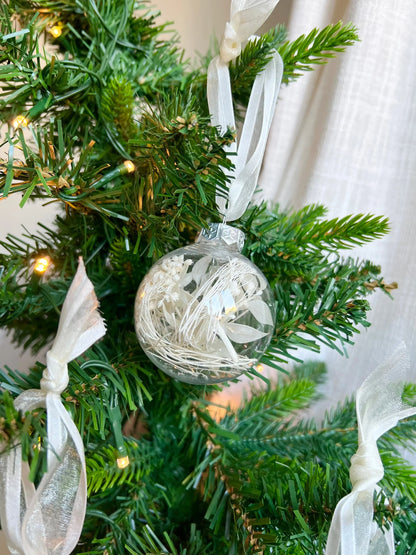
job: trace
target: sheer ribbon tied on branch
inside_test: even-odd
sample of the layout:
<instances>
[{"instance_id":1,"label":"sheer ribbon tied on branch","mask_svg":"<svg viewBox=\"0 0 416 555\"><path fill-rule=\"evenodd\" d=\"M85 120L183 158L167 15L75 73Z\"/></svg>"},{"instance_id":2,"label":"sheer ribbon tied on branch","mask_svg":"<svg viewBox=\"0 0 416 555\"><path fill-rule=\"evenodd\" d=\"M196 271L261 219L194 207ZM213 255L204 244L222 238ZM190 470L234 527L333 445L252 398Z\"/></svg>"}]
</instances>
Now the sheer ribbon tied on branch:
<instances>
[{"instance_id":1,"label":"sheer ribbon tied on branch","mask_svg":"<svg viewBox=\"0 0 416 555\"><path fill-rule=\"evenodd\" d=\"M240 218L246 209L255 191L283 74L283 63L279 54L274 52L272 58L261 73L257 75L252 88L239 144L235 141L229 148L230 158L235 166L230 181L228 198L224 198L221 194L217 195L217 206L225 221L232 221ZM235 121L228 63L233 60L240 54L243 42L258 38L251 36L265 21L277 4L279 0L233 0L231 4L230 22L226 24L225 34L220 49L220 55L213 59L208 67L207 93L212 125L219 127L224 134L228 128L235 129Z\"/></svg>"},{"instance_id":2,"label":"sheer ribbon tied on branch","mask_svg":"<svg viewBox=\"0 0 416 555\"><path fill-rule=\"evenodd\" d=\"M356 400L356 407L358 427L358 449L351 459L350 477L353 490L339 502L335 510L328 537L326 555L391 555L395 554L393 525L388 529L380 529L373 520L374 512L373 500L374 492L379 492L380 488L376 485L384 477L384 470L377 446L377 440L385 433L396 425L398 421L416 414L416 408L402 402L403 383L409 364L405 345L401 344L389 360L378 367L363 383L357 391Z\"/></svg>"},{"instance_id":3,"label":"sheer ribbon tied on branch","mask_svg":"<svg viewBox=\"0 0 416 555\"><path fill-rule=\"evenodd\" d=\"M5 535L10 553L14 555L68 555L73 551L81 533L85 515L87 496L86 472L83 443L77 428L62 403L61 394L68 385L68 372L67 363L77 357L105 334L105 324L98 311L98 303L93 287L86 274L84 264L80 258L78 269L62 308L57 335L51 349L47 354L47 365L40 383L41 389L25 391L15 399L15 407L23 413L41 407L47 408L47 470L36 489L29 479L29 465L22 460L21 446L17 445L0 457L0 517L2 529Z\"/></svg>"}]
</instances>

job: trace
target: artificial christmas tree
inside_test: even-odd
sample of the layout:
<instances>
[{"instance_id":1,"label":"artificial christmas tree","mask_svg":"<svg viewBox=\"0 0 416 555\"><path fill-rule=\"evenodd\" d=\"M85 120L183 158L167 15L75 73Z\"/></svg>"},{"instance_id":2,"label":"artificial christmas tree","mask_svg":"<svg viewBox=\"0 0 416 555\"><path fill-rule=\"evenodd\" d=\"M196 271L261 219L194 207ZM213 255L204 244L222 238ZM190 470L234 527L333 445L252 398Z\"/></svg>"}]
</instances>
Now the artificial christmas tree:
<instances>
[{"instance_id":1,"label":"artificial christmas tree","mask_svg":"<svg viewBox=\"0 0 416 555\"><path fill-rule=\"evenodd\" d=\"M233 225L247 235L242 253L265 275L272 289L277 322L262 361L276 368L276 382L254 392L242 406L216 419L210 411L210 395L221 386L185 384L160 372L149 360L138 343L134 329L134 298L144 276L160 257L192 242L200 229L222 220L215 197L228 198L235 159L228 153L235 141L235 129L211 125L206 92L209 55L198 70L190 70L174 42L156 22L154 13L145 2L37 1L15 0L1 6L1 113L8 158L0 163L0 191L3 197L20 193L22 207L34 197L63 205L52 230L40 224L38 233L21 238L9 236L1 242L0 324L8 328L16 342L36 351L50 342L56 332L59 314L81 254L96 292L107 327L106 337L69 365L69 384L61 397L84 442L89 496L84 528L75 553L177 553L188 554L249 553L321 553L325 547L331 517L338 501L350 490L348 465L358 443L353 399L329 413L321 426L297 414L315 399L325 371L320 364L301 364L305 348L317 352L321 342L340 351L367 322L368 296L378 289L390 292L376 265L342 256L341 251L382 236L388 229L386 218L360 215L326 221L323 206L310 206L294 213L252 203ZM255 77L263 71L277 50L283 61L284 84L353 43L357 39L353 26L337 24L287 43L282 26L248 43L229 67L236 121L243 120ZM376 500L376 520L386 525L395 520L397 553L409 553L416 538L414 470L399 455L398 449L415 438L413 421L403 420L379 441L386 473ZM29 462L31 480L38 485L47 469L48 438L42 410L21 414L12 399L28 389L39 389L44 367L40 362L25 375L3 368L0 406L2 449L7 457L19 442L23 459ZM289 359L298 363L289 375L281 372ZM246 369L250 376L260 376L254 364ZM41 39L46 36L52 48L44 50ZM413 386L405 389L408 400L414 396Z\"/></svg>"}]
</instances>

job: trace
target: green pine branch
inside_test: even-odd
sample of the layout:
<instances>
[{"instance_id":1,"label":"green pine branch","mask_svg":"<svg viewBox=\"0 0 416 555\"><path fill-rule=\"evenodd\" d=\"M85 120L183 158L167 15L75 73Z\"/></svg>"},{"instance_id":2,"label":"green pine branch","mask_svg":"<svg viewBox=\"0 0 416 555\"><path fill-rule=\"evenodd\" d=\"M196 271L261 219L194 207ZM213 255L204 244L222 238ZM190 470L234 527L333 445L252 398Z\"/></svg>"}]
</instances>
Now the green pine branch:
<instances>
[{"instance_id":1,"label":"green pine branch","mask_svg":"<svg viewBox=\"0 0 416 555\"><path fill-rule=\"evenodd\" d=\"M416 503L416 488L415 484L416 470L413 465L400 456L393 453L390 450L386 452L381 452L381 457L383 465L385 469L385 473L380 485L387 496L388 493L391 497L396 497L406 498L410 502ZM411 424L415 424L414 418ZM414 437L413 444L414 446Z\"/></svg>"},{"instance_id":2,"label":"green pine branch","mask_svg":"<svg viewBox=\"0 0 416 555\"><path fill-rule=\"evenodd\" d=\"M161 106L162 97L158 99L158 109L150 108L142 114L141 128L142 133L140 138L131 140L130 144L135 147L135 160L143 177L138 187L128 191L128 201L131 206L131 223L135 233L147 240L150 255L157 257L165 253L169 246L179 246L180 235L187 234L190 238L198 230L206 225L207 219L217 219L218 215L215 203L216 191L225 194L227 179L225 172L232 165L224 153L224 147L232 141L231 132L220 138L216 129L209 126L207 117L200 116L191 91L182 95L173 90L169 95L165 95Z\"/></svg>"},{"instance_id":3,"label":"green pine branch","mask_svg":"<svg viewBox=\"0 0 416 555\"><path fill-rule=\"evenodd\" d=\"M321 205L309 205L297 211L288 212L279 209L278 205L270 210L263 204L248 209L242 219L242 228L248 237L246 251L256 264L273 274L276 280L305 276L314 277L310 272L322 264L330 253L336 253L340 250L362 245L367 242L383 237L389 230L389 224L387 218L370 215L352 215L341 218L324 219L327 209Z\"/></svg>"},{"instance_id":4,"label":"green pine branch","mask_svg":"<svg viewBox=\"0 0 416 555\"><path fill-rule=\"evenodd\" d=\"M246 253L263 271L274 287L277 311L277 325L275 335L265 357L268 364L279 367L279 363L291 358L296 360L296 352L300 347L319 352L319 343L323 343L343 353L343 345L351 343L360 326L368 327L367 314L369 307L366 297L378 288L389 294L398 284L387 284L380 275L380 269L369 262L358 262L350 258L342 259L339 251L382 237L389 229L387 219L370 215L360 215L324 220L326 209L319 205L308 206L298 211L285 213L278 210L268 210L265 205L248 209L242 220L242 228L247 235Z\"/></svg>"},{"instance_id":5,"label":"green pine branch","mask_svg":"<svg viewBox=\"0 0 416 555\"><path fill-rule=\"evenodd\" d=\"M368 289L368 278L373 283L381 283L380 279L370 264L363 263L358 266L351 258L344 262L329 264L325 271L316 275L312 282L303 281L288 283L276 283L275 288L278 324L272 341L265 355L268 364L275 365L280 361L285 361L289 358L297 360L295 352L301 348L319 352L319 343L323 343L343 354L344 345L352 343L354 335L360 331L359 326L368 327L367 313L371 307L365 297L372 289L373 285Z\"/></svg>"},{"instance_id":6,"label":"green pine branch","mask_svg":"<svg viewBox=\"0 0 416 555\"><path fill-rule=\"evenodd\" d=\"M244 515L236 537L238 546L247 541L254 547L267 547L277 554L284 544L295 553L302 547L308 552L323 552L332 513L339 499L351 490L348 471L351 457L357 450L357 432L354 401L348 400L326 416L321 426L312 421L297 421L276 417L272 428L263 421L263 426L254 426L244 421L245 411L249 411L250 404L233 411L229 408L225 417L216 423L202 408L198 412L212 447L188 482L188 486L195 485L193 481L205 473L205 497L209 504L205 517L209 519L212 527L220 533L226 528L227 510L231 510L237 520L239 515ZM408 502L414 498L414 469L395 453L399 438L386 434L380 443L386 474L381 484L389 502L385 504L383 498L376 501L376 520L398 521L402 537L407 537L412 516ZM254 392L254 398L250 400L252 410L250 416L260 422L263 409L272 416L273 408L269 389L262 392ZM292 380L298 383L302 381L302 367L298 367ZM407 427L407 422L398 422L397 435L401 435L400 427ZM219 470L211 472L214 461ZM299 397L299 407L303 403Z\"/></svg>"},{"instance_id":7,"label":"green pine branch","mask_svg":"<svg viewBox=\"0 0 416 555\"><path fill-rule=\"evenodd\" d=\"M221 424L225 426L231 432L245 438L272 437L281 426L283 421L290 416L296 411L308 407L317 395L315 383L307 379L291 380L286 383L282 380L272 388L268 389L259 395L255 394L242 405L237 411L230 426L228 426L227 417L223 419Z\"/></svg>"},{"instance_id":8,"label":"green pine branch","mask_svg":"<svg viewBox=\"0 0 416 555\"><path fill-rule=\"evenodd\" d=\"M409 503L403 498L399 498L396 507L397 512L402 515L406 514L407 519L396 519L394 523L394 531L396 547L396 555L414 555L416 552L416 516L414 510L414 503Z\"/></svg>"},{"instance_id":9,"label":"green pine branch","mask_svg":"<svg viewBox=\"0 0 416 555\"><path fill-rule=\"evenodd\" d=\"M230 66L230 75L233 91L233 98L237 111L239 106L247 106L252 85L255 78L264 68L271 58L273 51L277 50L281 56L284 64L283 82L286 83L299 77L302 73L313 70L314 65L324 64L338 53L343 52L347 46L353 45L358 40L357 29L351 24L338 23L330 25L321 30L315 28L307 35L303 35L293 41L286 41L287 32L284 26L279 25L274 29L253 41L249 41L238 58Z\"/></svg>"},{"instance_id":10,"label":"green pine branch","mask_svg":"<svg viewBox=\"0 0 416 555\"><path fill-rule=\"evenodd\" d=\"M123 75L112 78L102 93L101 104L102 119L106 120L109 127L109 132L115 132L125 143L133 136L137 134L137 125L134 121L134 93L132 85Z\"/></svg>"},{"instance_id":11,"label":"green pine branch","mask_svg":"<svg viewBox=\"0 0 416 555\"><path fill-rule=\"evenodd\" d=\"M129 219L121 213L120 199L127 172L122 164L123 160L118 154L114 161L118 160L118 167L110 170L108 162L104 163L97 161L94 149L95 141L90 141L87 134L82 140L76 135L70 138L60 122L53 120L45 129L35 127L31 128L33 141L30 145L20 129L15 137L8 136L9 146L9 161L0 164L0 194L5 198L11 193L23 193L21 207L31 198L45 198L51 200L59 200L69 208L87 213L98 211L105 217L111 217L125 221ZM24 163L13 159L15 149L22 150L25 158ZM115 182L120 185L114 189ZM106 187L104 195L103 187Z\"/></svg>"},{"instance_id":12,"label":"green pine branch","mask_svg":"<svg viewBox=\"0 0 416 555\"><path fill-rule=\"evenodd\" d=\"M125 468L118 468L117 463L118 453L112 446L102 445L90 453L86 460L86 464L88 480L88 496L101 492L105 492L108 489L139 482L147 472L148 474L152 467L149 461L151 461L151 454L147 449L147 453L144 452L143 441L139 442L130 438L123 443L129 460L129 465Z\"/></svg>"},{"instance_id":13,"label":"green pine branch","mask_svg":"<svg viewBox=\"0 0 416 555\"><path fill-rule=\"evenodd\" d=\"M1 446L0 453L4 454L18 442L22 445L22 451L25 455L25 460L28 460L28 455L38 449L40 438L44 439L45 435L44 424L43 411L39 411L38 414L29 413L23 415L13 407L13 395L3 388L3 384L1 380L0 382L2 389L0 393L0 430ZM0 368L0 380L3 378L3 372Z\"/></svg>"},{"instance_id":14,"label":"green pine branch","mask_svg":"<svg viewBox=\"0 0 416 555\"><path fill-rule=\"evenodd\" d=\"M179 97L176 93L168 100L166 96L160 110L151 109L143 114L139 138L129 137L127 157L132 159L136 167L134 173L128 174L118 153L113 158L116 169L97 159L97 146L86 133L82 142L77 135L69 137L60 120L52 121L45 130L33 128L34 146L29 145L21 129L16 136L9 136L9 160L0 164L0 192L5 198L11 193L23 193L21 205L36 197L59 200L70 210L90 214L95 211L110 222L116 220L128 222L129 234L137 248L142 237L142 245L147 244L150 255L158 258L170 245L177 246L184 229L189 229L190 235L205 225L208 218L216 218L215 195L218 189L225 194L227 177L223 171L231 165L222 148L232 140L231 134L220 137L215 129L208 125L208 119L200 117L188 94ZM13 162L15 148L22 149L26 162Z\"/></svg>"},{"instance_id":15,"label":"green pine branch","mask_svg":"<svg viewBox=\"0 0 416 555\"><path fill-rule=\"evenodd\" d=\"M266 66L273 54L284 42L287 36L286 28L282 25L278 26L255 40L249 41L236 60L230 64L230 78L233 91L233 99L236 109L240 106L247 106L253 84L255 78Z\"/></svg>"},{"instance_id":16,"label":"green pine branch","mask_svg":"<svg viewBox=\"0 0 416 555\"><path fill-rule=\"evenodd\" d=\"M294 41L285 43L278 49L284 64L284 71L283 82L288 82L297 78L304 72L312 70L314 65L321 65L326 63L328 59L333 58L336 54L344 51L346 47L352 45L359 40L356 27L350 23L345 25L341 22L326 26L323 30L314 29L307 35L302 35Z\"/></svg>"}]
</instances>

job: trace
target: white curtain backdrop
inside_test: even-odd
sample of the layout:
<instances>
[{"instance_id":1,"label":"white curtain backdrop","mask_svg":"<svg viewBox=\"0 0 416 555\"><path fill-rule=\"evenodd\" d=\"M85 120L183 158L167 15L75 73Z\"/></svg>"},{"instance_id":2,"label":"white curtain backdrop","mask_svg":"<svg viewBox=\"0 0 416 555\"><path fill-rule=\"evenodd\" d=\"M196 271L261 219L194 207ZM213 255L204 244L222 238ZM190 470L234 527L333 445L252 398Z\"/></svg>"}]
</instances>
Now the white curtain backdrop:
<instances>
[{"instance_id":1,"label":"white curtain backdrop","mask_svg":"<svg viewBox=\"0 0 416 555\"><path fill-rule=\"evenodd\" d=\"M379 291L370 297L372 326L357 337L356 344L348 348L349 358L344 358L332 351L323 351L321 358L327 361L330 377L326 390L327 398L320 405L321 409L353 392L372 369L392 352L402 338L407 344L412 362L411 380L416 381L416 289L414 276L416 268L416 42L414 28L416 21L416 2L412 0L291 0L288 24L290 39L337 21L352 22L357 26L361 41L324 66L282 89L269 141L260 182L264 197L278 202L285 207L299 207L311 203L321 203L329 207L329 216L342 216L352 213L369 213L386 215L391 221L391 231L388 236L354 252L354 256L369 259L381 265L386 281L397 281L399 285L392 301Z\"/></svg>"}]
</instances>

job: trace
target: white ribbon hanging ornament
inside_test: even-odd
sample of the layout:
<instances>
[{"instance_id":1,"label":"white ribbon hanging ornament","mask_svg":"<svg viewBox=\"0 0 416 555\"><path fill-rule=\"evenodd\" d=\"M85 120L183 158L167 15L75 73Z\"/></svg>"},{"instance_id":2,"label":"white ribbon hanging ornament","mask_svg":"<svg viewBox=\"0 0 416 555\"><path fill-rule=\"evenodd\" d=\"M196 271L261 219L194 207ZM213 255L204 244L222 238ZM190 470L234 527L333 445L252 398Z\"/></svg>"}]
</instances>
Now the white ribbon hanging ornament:
<instances>
[{"instance_id":1,"label":"white ribbon hanging ornament","mask_svg":"<svg viewBox=\"0 0 416 555\"><path fill-rule=\"evenodd\" d=\"M230 158L235 167L230 179L228 199L218 193L216 198L218 209L224 218L224 222L237 220L244 213L255 191L283 74L283 63L279 54L274 52L271 59L261 73L257 75L252 88L239 144L235 141L229 148ZM230 21L226 25L225 34L220 49L220 55L214 58L209 65L207 80L207 93L212 125L219 126L222 134L229 128L236 129L228 64L240 54L242 45L246 41L258 38L252 36L272 12L279 0L232 0L231 6Z\"/></svg>"},{"instance_id":2,"label":"white ribbon hanging ornament","mask_svg":"<svg viewBox=\"0 0 416 555\"><path fill-rule=\"evenodd\" d=\"M409 364L405 345L401 344L389 360L382 364L363 382L356 394L356 407L358 426L358 449L351 459L350 476L353 490L340 501L336 507L329 532L325 555L391 555L395 554L393 524L388 530L384 528L380 529L373 519L374 513L373 500L374 492L380 492L378 482L383 478L384 470L377 446L377 439L396 425L398 421L416 414L416 408L402 403L403 383Z\"/></svg>"},{"instance_id":3,"label":"white ribbon hanging ornament","mask_svg":"<svg viewBox=\"0 0 416 555\"><path fill-rule=\"evenodd\" d=\"M86 472L83 443L77 428L62 403L61 396L69 381L67 363L76 358L105 334L105 324L98 311L98 303L93 286L86 274L82 259L80 259L77 271L62 308L57 335L51 349L47 354L47 365L40 383L40 390L26 390L15 399L15 407L23 413L41 407L45 407L47 416L47 471L36 488L29 478L29 466L22 459L21 445L17 445L0 456L0 522L10 553L14 555L68 555L74 550L81 533L85 516L87 495Z\"/></svg>"}]
</instances>

